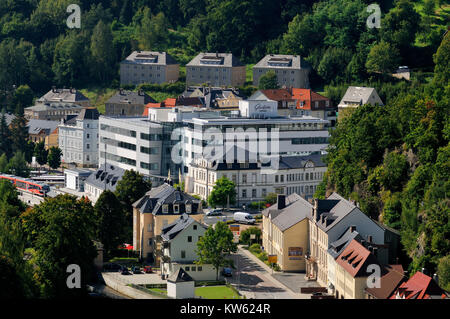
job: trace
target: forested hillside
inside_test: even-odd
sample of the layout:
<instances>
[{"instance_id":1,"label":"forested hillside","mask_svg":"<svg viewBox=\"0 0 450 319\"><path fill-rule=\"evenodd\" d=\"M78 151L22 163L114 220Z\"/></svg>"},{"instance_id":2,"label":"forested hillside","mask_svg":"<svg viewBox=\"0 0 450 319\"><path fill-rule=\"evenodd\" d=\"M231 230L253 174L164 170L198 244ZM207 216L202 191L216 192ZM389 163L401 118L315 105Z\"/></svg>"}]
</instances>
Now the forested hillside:
<instances>
[{"instance_id":1,"label":"forested hillside","mask_svg":"<svg viewBox=\"0 0 450 319\"><path fill-rule=\"evenodd\" d=\"M336 130L332 132L329 153L326 159L328 171L317 195L323 196L327 193L335 191L358 202L364 212L401 232L401 241L407 256L406 262L412 260L410 267L411 274L424 267L433 274L440 267L445 270L439 272L448 274L442 287L448 285L448 276L450 241L450 225L449 221L450 207L450 89L449 81L450 36L448 33L434 57L436 64L434 78L429 85L412 85L404 90L398 90L394 96L389 96L384 107L366 105L340 117Z\"/></svg>"}]
</instances>

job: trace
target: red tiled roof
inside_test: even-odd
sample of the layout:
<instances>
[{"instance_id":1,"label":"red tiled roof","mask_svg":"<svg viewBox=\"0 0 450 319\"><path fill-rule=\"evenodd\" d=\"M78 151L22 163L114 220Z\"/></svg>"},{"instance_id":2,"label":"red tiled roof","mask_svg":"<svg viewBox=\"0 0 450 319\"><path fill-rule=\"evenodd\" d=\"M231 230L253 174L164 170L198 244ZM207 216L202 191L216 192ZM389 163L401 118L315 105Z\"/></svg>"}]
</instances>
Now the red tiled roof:
<instances>
[{"instance_id":1,"label":"red tiled roof","mask_svg":"<svg viewBox=\"0 0 450 319\"><path fill-rule=\"evenodd\" d=\"M431 296L439 296L444 299L448 298L445 293L437 284L432 278L426 275L421 272L416 272L408 281L403 283L399 286L397 290L389 299L396 299L398 294L401 298L408 299L430 299Z\"/></svg>"},{"instance_id":2,"label":"red tiled roof","mask_svg":"<svg viewBox=\"0 0 450 319\"><path fill-rule=\"evenodd\" d=\"M341 266L353 277L369 276L369 274L367 271L367 266L371 264L379 264L377 260L374 255L357 241L358 240L353 239L350 243L338 257L337 256L336 262Z\"/></svg>"},{"instance_id":3,"label":"red tiled roof","mask_svg":"<svg viewBox=\"0 0 450 319\"><path fill-rule=\"evenodd\" d=\"M380 288L366 288L366 292L378 299L389 299L389 297L393 295L399 285L405 280L404 273L402 265L389 265L385 267L386 272L380 279Z\"/></svg>"},{"instance_id":4,"label":"red tiled roof","mask_svg":"<svg viewBox=\"0 0 450 319\"><path fill-rule=\"evenodd\" d=\"M265 96L271 100L278 101L292 101L294 100L291 93L286 89L269 89L265 90L261 90L261 91Z\"/></svg>"},{"instance_id":5,"label":"red tiled roof","mask_svg":"<svg viewBox=\"0 0 450 319\"><path fill-rule=\"evenodd\" d=\"M318 101L325 101L329 100L329 99L309 89L293 88L292 91L292 95L295 100L297 100L296 106L298 108L310 110L311 108L311 102ZM300 107L300 101L304 101L303 107Z\"/></svg>"}]
</instances>

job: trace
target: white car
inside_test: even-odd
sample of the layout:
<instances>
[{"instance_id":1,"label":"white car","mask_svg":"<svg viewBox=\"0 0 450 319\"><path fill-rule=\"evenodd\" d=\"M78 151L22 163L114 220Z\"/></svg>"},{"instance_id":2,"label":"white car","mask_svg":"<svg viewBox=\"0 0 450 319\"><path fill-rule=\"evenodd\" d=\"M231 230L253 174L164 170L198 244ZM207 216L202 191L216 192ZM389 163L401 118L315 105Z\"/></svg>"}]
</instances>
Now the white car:
<instances>
[{"instance_id":1,"label":"white car","mask_svg":"<svg viewBox=\"0 0 450 319\"><path fill-rule=\"evenodd\" d=\"M251 214L244 212L236 212L235 214L234 212L234 217L233 217L235 222L246 224L253 224L255 223L255 219L254 218Z\"/></svg>"},{"instance_id":2,"label":"white car","mask_svg":"<svg viewBox=\"0 0 450 319\"><path fill-rule=\"evenodd\" d=\"M222 214L222 209L215 209L211 210L207 212L206 213L205 215L209 217L210 216L221 216Z\"/></svg>"}]
</instances>

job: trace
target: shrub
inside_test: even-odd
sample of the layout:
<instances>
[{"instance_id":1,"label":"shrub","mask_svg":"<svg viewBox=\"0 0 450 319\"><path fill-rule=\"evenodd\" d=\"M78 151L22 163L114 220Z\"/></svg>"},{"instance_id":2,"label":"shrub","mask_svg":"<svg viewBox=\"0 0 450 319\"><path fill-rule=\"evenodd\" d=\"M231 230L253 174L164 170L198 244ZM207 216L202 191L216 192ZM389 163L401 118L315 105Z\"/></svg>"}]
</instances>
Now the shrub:
<instances>
[{"instance_id":1,"label":"shrub","mask_svg":"<svg viewBox=\"0 0 450 319\"><path fill-rule=\"evenodd\" d=\"M249 251L253 253L254 254L260 254L261 252L261 248L260 244L256 243L254 244L249 247Z\"/></svg>"}]
</instances>

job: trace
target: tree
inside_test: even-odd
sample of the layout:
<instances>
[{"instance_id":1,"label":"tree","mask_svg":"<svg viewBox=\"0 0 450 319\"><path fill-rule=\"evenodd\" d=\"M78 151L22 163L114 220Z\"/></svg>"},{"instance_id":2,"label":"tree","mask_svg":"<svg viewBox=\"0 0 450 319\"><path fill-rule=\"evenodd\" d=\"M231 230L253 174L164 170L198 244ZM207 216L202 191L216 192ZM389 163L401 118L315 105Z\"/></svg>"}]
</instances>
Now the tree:
<instances>
[{"instance_id":1,"label":"tree","mask_svg":"<svg viewBox=\"0 0 450 319\"><path fill-rule=\"evenodd\" d=\"M123 243L125 239L125 227L126 222L124 212L122 209L121 204L113 192L106 190L101 194L94 207L94 212L96 223L96 237L104 246L106 254L109 255L112 250L117 248L119 244Z\"/></svg>"},{"instance_id":2,"label":"tree","mask_svg":"<svg viewBox=\"0 0 450 319\"><path fill-rule=\"evenodd\" d=\"M240 237L240 242L245 244L248 245L252 244L253 243L260 243L262 233L260 228L256 227L250 227L245 230L241 232ZM251 239L251 235L255 235L255 239Z\"/></svg>"},{"instance_id":3,"label":"tree","mask_svg":"<svg viewBox=\"0 0 450 319\"><path fill-rule=\"evenodd\" d=\"M436 1L434 0L425 0L423 4L423 13L429 16L434 15L435 13L435 9Z\"/></svg>"},{"instance_id":4,"label":"tree","mask_svg":"<svg viewBox=\"0 0 450 319\"><path fill-rule=\"evenodd\" d=\"M434 64L435 62L434 76L433 83L444 86L448 84L450 79L450 72L449 68L450 60L450 33L447 33L437 51L433 57Z\"/></svg>"},{"instance_id":5,"label":"tree","mask_svg":"<svg viewBox=\"0 0 450 319\"><path fill-rule=\"evenodd\" d=\"M197 243L197 248L196 253L198 254L198 258L195 263L200 264L212 264L216 271L216 280L218 280L218 276L219 268L229 265L232 265L232 261L226 258L228 255L237 251L237 244L233 242L233 234L225 223L219 221L214 227L210 226L205 233L199 240Z\"/></svg>"},{"instance_id":6,"label":"tree","mask_svg":"<svg viewBox=\"0 0 450 319\"><path fill-rule=\"evenodd\" d=\"M42 166L47 163L48 157L48 150L45 149L45 145L44 141L42 141L40 142L35 144L34 152L33 153L36 158L37 163Z\"/></svg>"},{"instance_id":7,"label":"tree","mask_svg":"<svg viewBox=\"0 0 450 319\"><path fill-rule=\"evenodd\" d=\"M3 256L0 252L0 285L2 288L0 291L0 298L4 300L13 299L17 299L24 298L22 287L22 282L18 272L19 271L14 265L10 258Z\"/></svg>"},{"instance_id":8,"label":"tree","mask_svg":"<svg viewBox=\"0 0 450 319\"><path fill-rule=\"evenodd\" d=\"M62 151L57 147L52 147L49 149L48 156L48 164L52 169L56 169L61 165L61 161Z\"/></svg>"},{"instance_id":9,"label":"tree","mask_svg":"<svg viewBox=\"0 0 450 319\"><path fill-rule=\"evenodd\" d=\"M142 17L139 25L137 29L139 42L139 47L143 50L152 50L156 51L165 49L167 45L169 32L168 29L168 22L163 12L159 12L156 16L153 16L149 8L145 7L142 11L137 13Z\"/></svg>"},{"instance_id":10,"label":"tree","mask_svg":"<svg viewBox=\"0 0 450 319\"><path fill-rule=\"evenodd\" d=\"M384 74L388 74L395 70L398 66L400 62L400 54L397 48L382 40L381 42L373 46L370 51L367 57L366 66L368 72L380 72Z\"/></svg>"},{"instance_id":11,"label":"tree","mask_svg":"<svg viewBox=\"0 0 450 319\"><path fill-rule=\"evenodd\" d=\"M21 151L19 151L14 154L14 156L10 159L9 163L7 167L7 171L14 175L26 178L29 177L30 171L28 167L27 162L24 155Z\"/></svg>"},{"instance_id":12,"label":"tree","mask_svg":"<svg viewBox=\"0 0 450 319\"><path fill-rule=\"evenodd\" d=\"M6 121L6 117L5 110L3 110L1 115L0 122L0 154L10 154L11 150L11 139L10 141L11 134L8 126Z\"/></svg>"},{"instance_id":13,"label":"tree","mask_svg":"<svg viewBox=\"0 0 450 319\"><path fill-rule=\"evenodd\" d=\"M447 291L450 291L450 255L441 258L439 261L437 275L438 273L439 283L440 287Z\"/></svg>"},{"instance_id":14,"label":"tree","mask_svg":"<svg viewBox=\"0 0 450 319\"><path fill-rule=\"evenodd\" d=\"M20 151L25 154L28 137L28 122L23 114L18 116L17 116L12 120L11 125L11 144L12 152Z\"/></svg>"},{"instance_id":15,"label":"tree","mask_svg":"<svg viewBox=\"0 0 450 319\"><path fill-rule=\"evenodd\" d=\"M236 195L235 184L224 176L217 180L208 198L208 204L213 207L222 206L223 209L228 204L234 204L236 200Z\"/></svg>"},{"instance_id":16,"label":"tree","mask_svg":"<svg viewBox=\"0 0 450 319\"><path fill-rule=\"evenodd\" d=\"M265 202L271 205L275 204L277 201L277 194L275 193L270 193L264 198Z\"/></svg>"},{"instance_id":17,"label":"tree","mask_svg":"<svg viewBox=\"0 0 450 319\"><path fill-rule=\"evenodd\" d=\"M0 173L7 173L8 159L6 153L3 153L0 157Z\"/></svg>"},{"instance_id":18,"label":"tree","mask_svg":"<svg viewBox=\"0 0 450 319\"><path fill-rule=\"evenodd\" d=\"M94 210L90 202L84 198L77 200L76 196L66 195L60 195L54 198L50 198L21 215L23 226L28 239L36 254L36 262L35 276L41 287L42 297L47 298L81 297L87 295L84 288L91 277L96 250L93 244L95 228ZM81 289L70 289L67 285L68 274L67 267L74 264L81 268Z\"/></svg>"},{"instance_id":19,"label":"tree","mask_svg":"<svg viewBox=\"0 0 450 319\"><path fill-rule=\"evenodd\" d=\"M259 82L259 87L257 87L261 90L272 89L278 89L279 87L277 76L273 70L266 72L265 74L260 77Z\"/></svg>"},{"instance_id":20,"label":"tree","mask_svg":"<svg viewBox=\"0 0 450 319\"><path fill-rule=\"evenodd\" d=\"M115 50L113 43L113 37L110 26L102 22L104 21L99 21L93 31L91 39L91 44L90 48L91 52L93 65L92 70L93 71L92 75L96 78L102 83L110 83L112 79L113 74L111 71L116 62Z\"/></svg>"},{"instance_id":21,"label":"tree","mask_svg":"<svg viewBox=\"0 0 450 319\"><path fill-rule=\"evenodd\" d=\"M14 185L7 180L2 179L0 182L0 213L10 218L18 217L25 210L26 206L23 202L19 200L17 191Z\"/></svg>"},{"instance_id":22,"label":"tree","mask_svg":"<svg viewBox=\"0 0 450 319\"><path fill-rule=\"evenodd\" d=\"M11 103L10 109L15 111L15 114L21 115L24 111L24 108L31 106L33 102L33 99L34 95L32 89L27 85L20 85L14 92L14 94Z\"/></svg>"},{"instance_id":23,"label":"tree","mask_svg":"<svg viewBox=\"0 0 450 319\"><path fill-rule=\"evenodd\" d=\"M130 0L125 0L123 3L120 13L120 22L125 25L127 25L132 21L133 15L133 8L132 1Z\"/></svg>"}]
</instances>

